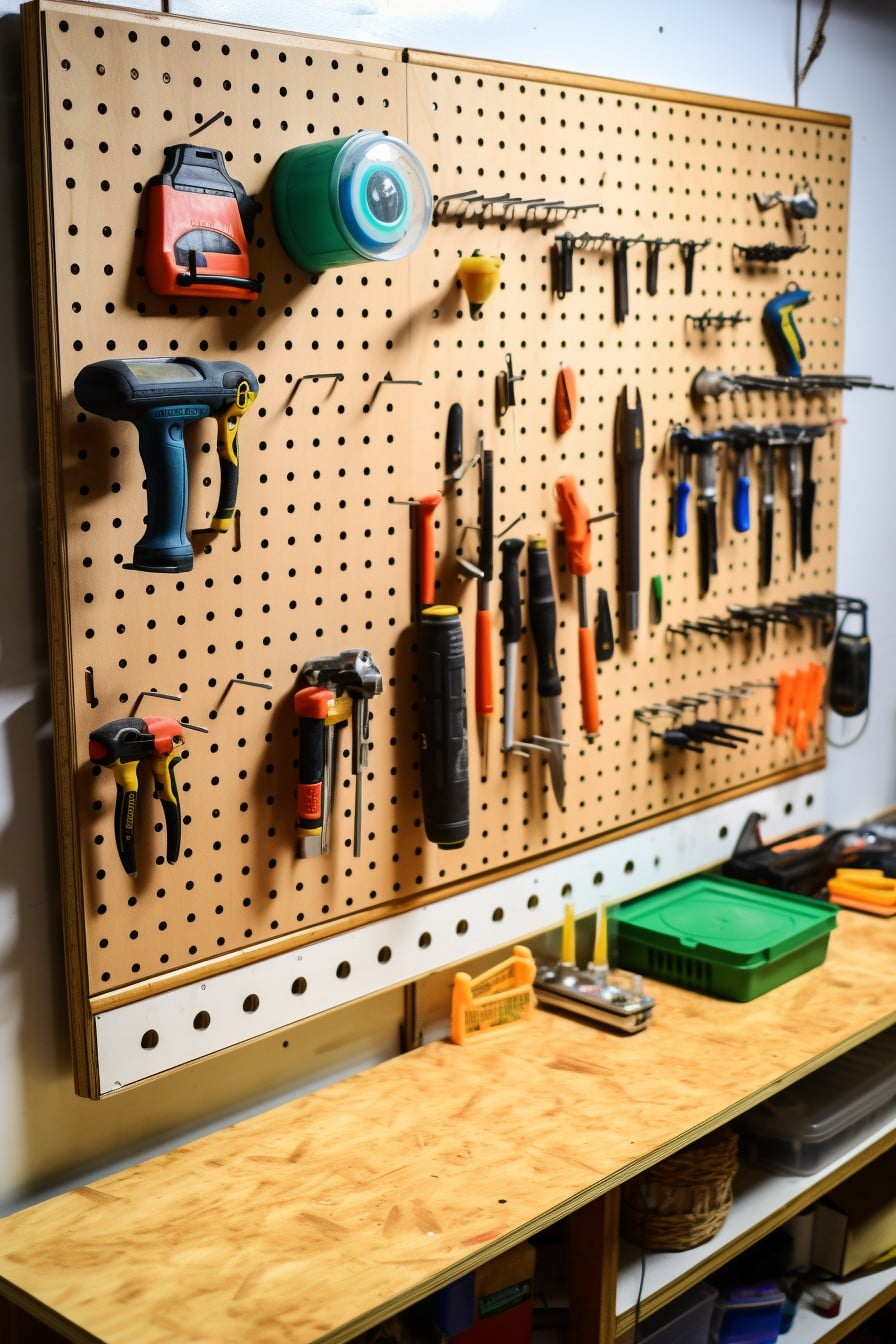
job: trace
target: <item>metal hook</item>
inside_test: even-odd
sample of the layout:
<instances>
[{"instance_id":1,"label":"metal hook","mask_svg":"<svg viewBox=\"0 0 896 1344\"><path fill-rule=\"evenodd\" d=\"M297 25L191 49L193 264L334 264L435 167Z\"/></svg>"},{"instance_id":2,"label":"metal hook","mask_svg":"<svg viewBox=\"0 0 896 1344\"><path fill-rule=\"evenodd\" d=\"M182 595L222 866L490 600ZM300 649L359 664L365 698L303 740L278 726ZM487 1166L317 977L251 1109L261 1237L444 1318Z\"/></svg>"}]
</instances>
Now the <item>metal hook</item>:
<instances>
[{"instance_id":1,"label":"metal hook","mask_svg":"<svg viewBox=\"0 0 896 1344\"><path fill-rule=\"evenodd\" d=\"M339 371L335 373L330 373L308 374L300 376L295 382L290 392L286 405L290 405L303 381L333 380L336 382L340 382L344 380L345 375Z\"/></svg>"},{"instance_id":2,"label":"metal hook","mask_svg":"<svg viewBox=\"0 0 896 1344\"><path fill-rule=\"evenodd\" d=\"M145 697L157 698L175 702L181 701L182 697L177 694L162 693L155 690L142 690L139 694L132 710L131 716L135 717L140 704Z\"/></svg>"},{"instance_id":3,"label":"metal hook","mask_svg":"<svg viewBox=\"0 0 896 1344\"><path fill-rule=\"evenodd\" d=\"M249 680L239 675L230 678L225 687L223 693L225 696L233 685L241 685L264 689L269 691L273 689L270 684L258 681Z\"/></svg>"}]
</instances>

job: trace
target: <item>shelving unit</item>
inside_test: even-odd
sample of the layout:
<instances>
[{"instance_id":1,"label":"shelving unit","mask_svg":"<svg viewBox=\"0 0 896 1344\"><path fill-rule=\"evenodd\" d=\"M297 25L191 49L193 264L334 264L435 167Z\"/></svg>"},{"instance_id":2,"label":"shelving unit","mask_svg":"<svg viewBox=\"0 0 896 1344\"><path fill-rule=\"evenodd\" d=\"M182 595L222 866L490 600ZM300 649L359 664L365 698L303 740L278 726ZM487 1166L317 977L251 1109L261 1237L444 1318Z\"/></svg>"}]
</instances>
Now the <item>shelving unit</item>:
<instances>
[{"instance_id":1,"label":"shelving unit","mask_svg":"<svg viewBox=\"0 0 896 1344\"><path fill-rule=\"evenodd\" d=\"M743 1166L736 1177L734 1203L721 1231L707 1243L683 1252L647 1254L640 1313L642 1319L668 1302L830 1191L854 1172L896 1144L896 1127L891 1120L838 1160L809 1177L783 1175ZM641 1271L641 1250L624 1240L620 1241L616 1305L619 1335L623 1337L634 1321Z\"/></svg>"}]
</instances>

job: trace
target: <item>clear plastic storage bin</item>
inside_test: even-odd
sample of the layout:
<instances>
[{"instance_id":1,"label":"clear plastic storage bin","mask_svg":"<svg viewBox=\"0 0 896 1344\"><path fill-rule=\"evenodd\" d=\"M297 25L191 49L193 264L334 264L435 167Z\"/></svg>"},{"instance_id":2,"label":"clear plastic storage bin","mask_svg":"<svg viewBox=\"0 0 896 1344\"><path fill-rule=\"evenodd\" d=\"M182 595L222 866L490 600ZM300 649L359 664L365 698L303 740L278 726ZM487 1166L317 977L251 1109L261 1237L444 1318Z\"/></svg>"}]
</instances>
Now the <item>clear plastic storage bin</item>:
<instances>
[{"instance_id":1,"label":"clear plastic storage bin","mask_svg":"<svg viewBox=\"0 0 896 1344\"><path fill-rule=\"evenodd\" d=\"M641 1326L640 1344L708 1344L713 1311L718 1297L716 1289L702 1282L684 1293L677 1299L648 1318Z\"/></svg>"},{"instance_id":2,"label":"clear plastic storage bin","mask_svg":"<svg viewBox=\"0 0 896 1344\"><path fill-rule=\"evenodd\" d=\"M742 1137L741 1151L744 1162L789 1174L810 1175L835 1160L896 1114L896 1027L892 1027L850 1051L772 1097L742 1116L736 1125Z\"/></svg>"}]
</instances>

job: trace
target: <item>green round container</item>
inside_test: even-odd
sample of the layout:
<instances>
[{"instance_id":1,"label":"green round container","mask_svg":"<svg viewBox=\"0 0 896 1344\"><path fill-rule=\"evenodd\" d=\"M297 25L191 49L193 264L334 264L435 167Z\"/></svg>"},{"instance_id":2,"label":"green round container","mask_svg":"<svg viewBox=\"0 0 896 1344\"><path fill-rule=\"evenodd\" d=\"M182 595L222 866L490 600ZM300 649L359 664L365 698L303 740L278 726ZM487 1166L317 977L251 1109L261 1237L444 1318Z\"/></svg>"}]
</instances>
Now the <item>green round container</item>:
<instances>
[{"instance_id":1,"label":"green round container","mask_svg":"<svg viewBox=\"0 0 896 1344\"><path fill-rule=\"evenodd\" d=\"M432 215L432 195L420 160L404 142L375 132L361 132L355 135L297 147L284 153L275 166L272 185L273 216L280 241L291 259L311 274L372 260L397 260L416 248L427 230Z\"/></svg>"}]
</instances>

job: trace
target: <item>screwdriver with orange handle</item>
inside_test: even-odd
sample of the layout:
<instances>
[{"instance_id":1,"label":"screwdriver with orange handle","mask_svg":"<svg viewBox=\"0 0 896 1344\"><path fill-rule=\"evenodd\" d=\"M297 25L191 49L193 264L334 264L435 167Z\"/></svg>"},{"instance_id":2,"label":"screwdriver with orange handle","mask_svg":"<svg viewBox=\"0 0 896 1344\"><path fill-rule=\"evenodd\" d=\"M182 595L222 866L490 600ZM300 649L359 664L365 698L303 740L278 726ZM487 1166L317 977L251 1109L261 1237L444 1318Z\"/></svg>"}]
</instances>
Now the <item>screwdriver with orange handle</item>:
<instances>
[{"instance_id":1,"label":"screwdriver with orange handle","mask_svg":"<svg viewBox=\"0 0 896 1344\"><path fill-rule=\"evenodd\" d=\"M480 734L481 774L484 780L487 774L488 733L490 720L494 713L494 690L490 601L490 589L494 568L494 465L492 448L481 448L480 460L479 530L475 654L475 705Z\"/></svg>"},{"instance_id":2,"label":"screwdriver with orange handle","mask_svg":"<svg viewBox=\"0 0 896 1344\"><path fill-rule=\"evenodd\" d=\"M442 498L441 492L434 492L428 495L419 496L414 499L415 514L413 521L416 535L417 585L417 609L432 605L435 600L435 535L434 514Z\"/></svg>"},{"instance_id":3,"label":"screwdriver with orange handle","mask_svg":"<svg viewBox=\"0 0 896 1344\"><path fill-rule=\"evenodd\" d=\"M784 734L789 724L796 680L795 674L786 671L779 674L777 680L773 731L776 736Z\"/></svg>"},{"instance_id":4,"label":"screwdriver with orange handle","mask_svg":"<svg viewBox=\"0 0 896 1344\"><path fill-rule=\"evenodd\" d=\"M809 722L807 710L810 681L809 670L805 667L801 667L795 672L789 719L789 723L793 730L794 736L794 744L800 753L805 753L808 745L809 727Z\"/></svg>"},{"instance_id":5,"label":"screwdriver with orange handle","mask_svg":"<svg viewBox=\"0 0 896 1344\"><path fill-rule=\"evenodd\" d=\"M598 732L600 724L597 678L597 661L594 643L589 631L589 624L586 576L592 569L590 524L616 516L612 510L590 518L575 477L566 474L555 482L555 498L561 518L565 538L568 564L571 572L577 579L578 639L583 728L590 742Z\"/></svg>"},{"instance_id":6,"label":"screwdriver with orange handle","mask_svg":"<svg viewBox=\"0 0 896 1344\"><path fill-rule=\"evenodd\" d=\"M586 736L590 742L597 734L600 726L596 655L590 627L586 577L592 568L589 515L576 480L571 474L557 478L554 490L565 538L568 565L577 582L579 668L583 727Z\"/></svg>"}]
</instances>

